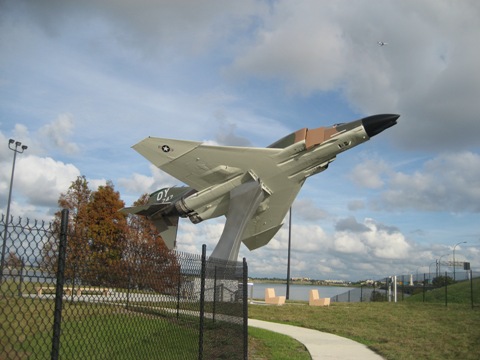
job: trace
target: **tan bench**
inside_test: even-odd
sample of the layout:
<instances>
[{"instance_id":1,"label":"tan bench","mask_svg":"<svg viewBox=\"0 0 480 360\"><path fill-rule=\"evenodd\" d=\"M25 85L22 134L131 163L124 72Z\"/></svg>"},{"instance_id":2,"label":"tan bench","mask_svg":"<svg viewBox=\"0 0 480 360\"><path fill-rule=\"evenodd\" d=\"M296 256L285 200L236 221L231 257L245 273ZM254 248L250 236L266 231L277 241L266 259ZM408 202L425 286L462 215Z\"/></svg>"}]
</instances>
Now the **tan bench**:
<instances>
[{"instance_id":1,"label":"tan bench","mask_svg":"<svg viewBox=\"0 0 480 360\"><path fill-rule=\"evenodd\" d=\"M77 297L82 295L82 293L89 292L100 293L105 296L107 296L111 294L110 288L87 287L79 287L75 288Z\"/></svg>"},{"instance_id":2,"label":"tan bench","mask_svg":"<svg viewBox=\"0 0 480 360\"><path fill-rule=\"evenodd\" d=\"M314 289L315 290L310 290L309 297L309 305L312 306L329 306L330 304L330 298L321 298L320 299L318 290Z\"/></svg>"},{"instance_id":3,"label":"tan bench","mask_svg":"<svg viewBox=\"0 0 480 360\"><path fill-rule=\"evenodd\" d=\"M45 291L50 293L51 292L55 293L56 289L56 286L40 286L36 287L38 297L39 295L40 297L43 293ZM69 295L68 296L72 294L72 288L70 287L64 287L64 289L63 290L65 295Z\"/></svg>"},{"instance_id":4,"label":"tan bench","mask_svg":"<svg viewBox=\"0 0 480 360\"><path fill-rule=\"evenodd\" d=\"M90 292L101 293L102 295L107 296L111 294L111 292L109 288L87 287L75 287L74 289L77 296L81 296L83 294L81 293ZM38 286L40 287L36 287L38 297L39 296L40 296L45 292L55 292L56 288L55 286ZM72 295L72 287L64 287L64 294L68 296Z\"/></svg>"},{"instance_id":5,"label":"tan bench","mask_svg":"<svg viewBox=\"0 0 480 360\"><path fill-rule=\"evenodd\" d=\"M283 305L285 302L285 296L275 296L275 289L273 288L266 288L265 291L265 302L266 304L279 305Z\"/></svg>"}]
</instances>

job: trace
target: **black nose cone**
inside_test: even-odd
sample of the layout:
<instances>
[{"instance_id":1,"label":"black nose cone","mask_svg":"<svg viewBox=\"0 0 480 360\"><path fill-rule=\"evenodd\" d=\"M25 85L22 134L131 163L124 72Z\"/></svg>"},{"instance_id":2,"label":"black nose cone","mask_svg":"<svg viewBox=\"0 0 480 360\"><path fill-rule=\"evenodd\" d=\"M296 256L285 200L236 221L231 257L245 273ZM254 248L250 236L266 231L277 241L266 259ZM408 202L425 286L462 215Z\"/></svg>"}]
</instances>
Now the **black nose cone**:
<instances>
[{"instance_id":1,"label":"black nose cone","mask_svg":"<svg viewBox=\"0 0 480 360\"><path fill-rule=\"evenodd\" d=\"M401 116L396 114L378 114L380 115L375 115L367 117L362 119L362 123L367 134L370 138L380 133L386 129L396 124L397 124L397 119Z\"/></svg>"}]
</instances>

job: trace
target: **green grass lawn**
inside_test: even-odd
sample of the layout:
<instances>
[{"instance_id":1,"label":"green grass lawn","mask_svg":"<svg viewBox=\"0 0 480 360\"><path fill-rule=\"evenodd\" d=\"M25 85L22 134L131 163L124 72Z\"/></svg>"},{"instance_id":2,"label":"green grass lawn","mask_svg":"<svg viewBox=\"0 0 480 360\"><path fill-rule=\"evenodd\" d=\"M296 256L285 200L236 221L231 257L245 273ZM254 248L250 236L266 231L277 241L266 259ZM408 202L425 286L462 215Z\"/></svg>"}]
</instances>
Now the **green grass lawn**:
<instances>
[{"instance_id":1,"label":"green grass lawn","mask_svg":"<svg viewBox=\"0 0 480 360\"><path fill-rule=\"evenodd\" d=\"M157 359L162 358L175 359L196 358L198 351L198 329L159 321L151 317L135 317L125 314L89 316L83 320L67 321L62 325L62 340L60 350L60 358L65 359L149 359ZM46 359L50 358L51 342L44 339L51 335L49 331L47 334L38 333L31 338L19 349L19 353L26 354L33 358Z\"/></svg>"},{"instance_id":2,"label":"green grass lawn","mask_svg":"<svg viewBox=\"0 0 480 360\"><path fill-rule=\"evenodd\" d=\"M470 292L465 290L469 282L450 286L448 307L443 304L440 294L446 293L444 289L437 289L438 294L429 294L426 298L432 301L423 303L423 294L416 295L407 301L396 303L381 302L359 303L334 303L329 307L311 307L307 305L289 304L280 307L249 305L249 317L262 320L289 324L318 330L346 337L362 343L366 345L387 359L480 359L480 307L472 308L466 298L470 299ZM475 289L480 289L480 278L474 284Z\"/></svg>"},{"instance_id":3,"label":"green grass lawn","mask_svg":"<svg viewBox=\"0 0 480 360\"><path fill-rule=\"evenodd\" d=\"M448 306L445 306L445 289L438 289L427 293L423 303L423 294L418 294L398 303L334 303L329 307L311 307L304 303L287 304L281 307L249 305L249 317L253 318L305 327L346 337L361 342L388 359L478 359L480 352L480 279L476 279L474 284L476 305L472 310L470 303L470 283L463 282L448 287ZM65 302L62 325L61 359L131 359L134 353L136 359L170 359L195 358L198 350L198 318L185 316L178 319L166 313L141 313L128 311L122 306ZM10 359L49 358L51 349L53 300L20 298L13 292L11 296L0 296L0 359ZM261 329L249 328L249 359L288 359L301 360L311 358L303 345L288 337ZM231 359L232 353L241 358L236 326L226 327L207 325L205 335L205 359Z\"/></svg>"},{"instance_id":4,"label":"green grass lawn","mask_svg":"<svg viewBox=\"0 0 480 360\"><path fill-rule=\"evenodd\" d=\"M157 310L150 308L136 308L137 311L129 311L122 305L75 302L64 301L61 328L60 358L65 359L192 359L198 358L199 336L199 321L198 316L176 315L162 309ZM35 298L19 297L14 292L0 292L0 359L49 359L52 348L52 336L54 304L53 300ZM214 324L206 319L203 343L205 358L213 358L222 359L230 353L235 355L227 359L242 359L243 341L237 334L243 330L242 325L219 322ZM188 311L192 305L186 304Z\"/></svg>"},{"instance_id":5,"label":"green grass lawn","mask_svg":"<svg viewBox=\"0 0 480 360\"><path fill-rule=\"evenodd\" d=\"M303 345L289 336L278 334L270 331L252 327L249 327L249 359L262 360L274 359L277 360L310 360L311 356Z\"/></svg>"}]
</instances>

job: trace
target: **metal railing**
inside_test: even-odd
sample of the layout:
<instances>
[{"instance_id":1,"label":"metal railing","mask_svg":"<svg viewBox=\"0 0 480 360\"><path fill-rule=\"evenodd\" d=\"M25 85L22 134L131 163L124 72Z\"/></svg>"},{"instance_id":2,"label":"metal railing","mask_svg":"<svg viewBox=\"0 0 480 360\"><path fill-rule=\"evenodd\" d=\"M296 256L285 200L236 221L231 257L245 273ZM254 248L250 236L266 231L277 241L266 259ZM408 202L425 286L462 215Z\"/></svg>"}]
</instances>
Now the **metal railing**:
<instances>
[{"instance_id":1,"label":"metal railing","mask_svg":"<svg viewBox=\"0 0 480 360\"><path fill-rule=\"evenodd\" d=\"M459 303L474 307L480 305L480 273L469 270L463 271L457 270L454 277L453 272L416 274L395 276L391 276L380 279L338 295L331 298L332 302L365 302L388 301L392 302L403 301L413 295L417 295L414 299L421 302L426 302L443 303L448 306L449 303Z\"/></svg>"},{"instance_id":2,"label":"metal railing","mask_svg":"<svg viewBox=\"0 0 480 360\"><path fill-rule=\"evenodd\" d=\"M247 266L245 259L241 262L226 262L206 257L205 244L201 255L165 251L149 257L124 256L118 263L108 258L94 260L95 254L79 253L72 254L67 242L88 243L88 239L78 238L67 230L66 222L67 216L64 210L60 232L50 224L27 221L9 221L6 243L5 263L0 285L0 359L189 359L248 359ZM0 228L5 225L6 218L1 217Z\"/></svg>"}]
</instances>

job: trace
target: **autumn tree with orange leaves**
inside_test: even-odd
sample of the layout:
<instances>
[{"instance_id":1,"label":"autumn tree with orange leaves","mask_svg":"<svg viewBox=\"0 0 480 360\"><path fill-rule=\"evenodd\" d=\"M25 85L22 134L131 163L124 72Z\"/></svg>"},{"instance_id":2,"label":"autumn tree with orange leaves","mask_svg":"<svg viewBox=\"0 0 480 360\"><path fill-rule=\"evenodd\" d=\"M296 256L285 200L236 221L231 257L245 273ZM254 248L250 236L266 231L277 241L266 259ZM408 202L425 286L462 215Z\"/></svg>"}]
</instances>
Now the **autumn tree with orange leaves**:
<instances>
[{"instance_id":1,"label":"autumn tree with orange leaves","mask_svg":"<svg viewBox=\"0 0 480 360\"><path fill-rule=\"evenodd\" d=\"M127 225L125 215L118 211L124 207L124 203L120 198L119 192L115 190L112 182L107 182L106 186L99 186L98 190L92 193L86 208L87 212L87 218L86 222L87 228L86 234L89 254L86 264L88 271L85 275L85 280L91 285L116 286L125 281L125 273L122 264L123 255L127 245L126 232L127 234Z\"/></svg>"},{"instance_id":2,"label":"autumn tree with orange leaves","mask_svg":"<svg viewBox=\"0 0 480 360\"><path fill-rule=\"evenodd\" d=\"M111 181L92 192L89 188L85 176L79 176L71 185L67 192L61 195L58 202L60 208L69 210L68 234L65 276L68 282L83 284L127 288L146 289L169 293L174 292L178 285L180 270L175 254L167 249L152 223L144 217L132 215L126 216L118 211L125 206ZM55 272L57 261L57 243L53 241L45 244L43 251L43 268L50 272ZM148 203L148 195L144 194L140 199L135 202L134 207ZM61 210L55 214L54 227L60 230Z\"/></svg>"},{"instance_id":3,"label":"autumn tree with orange leaves","mask_svg":"<svg viewBox=\"0 0 480 360\"><path fill-rule=\"evenodd\" d=\"M130 283L135 287L141 289L149 289L161 292L174 293L178 284L180 273L180 267L174 253L168 250L158 233L155 227L146 217L133 215L129 215L127 219L128 227L128 243L125 255L125 259L129 272ZM148 194L145 194L132 205L136 206L145 205L148 201Z\"/></svg>"},{"instance_id":4,"label":"autumn tree with orange leaves","mask_svg":"<svg viewBox=\"0 0 480 360\"><path fill-rule=\"evenodd\" d=\"M90 200L91 193L85 176L79 176L72 183L67 192L61 194L58 201L58 205L60 209L65 209L69 210L68 225L69 240L67 244L65 278L71 281L82 277L78 273L81 264L84 264L88 256L88 244L86 240L87 226L87 206ZM58 253L58 240L52 239L43 246L43 256L42 267L47 271L54 273L57 265ZM53 222L53 228L56 233L60 233L61 219L61 210L59 210L55 215Z\"/></svg>"}]
</instances>

